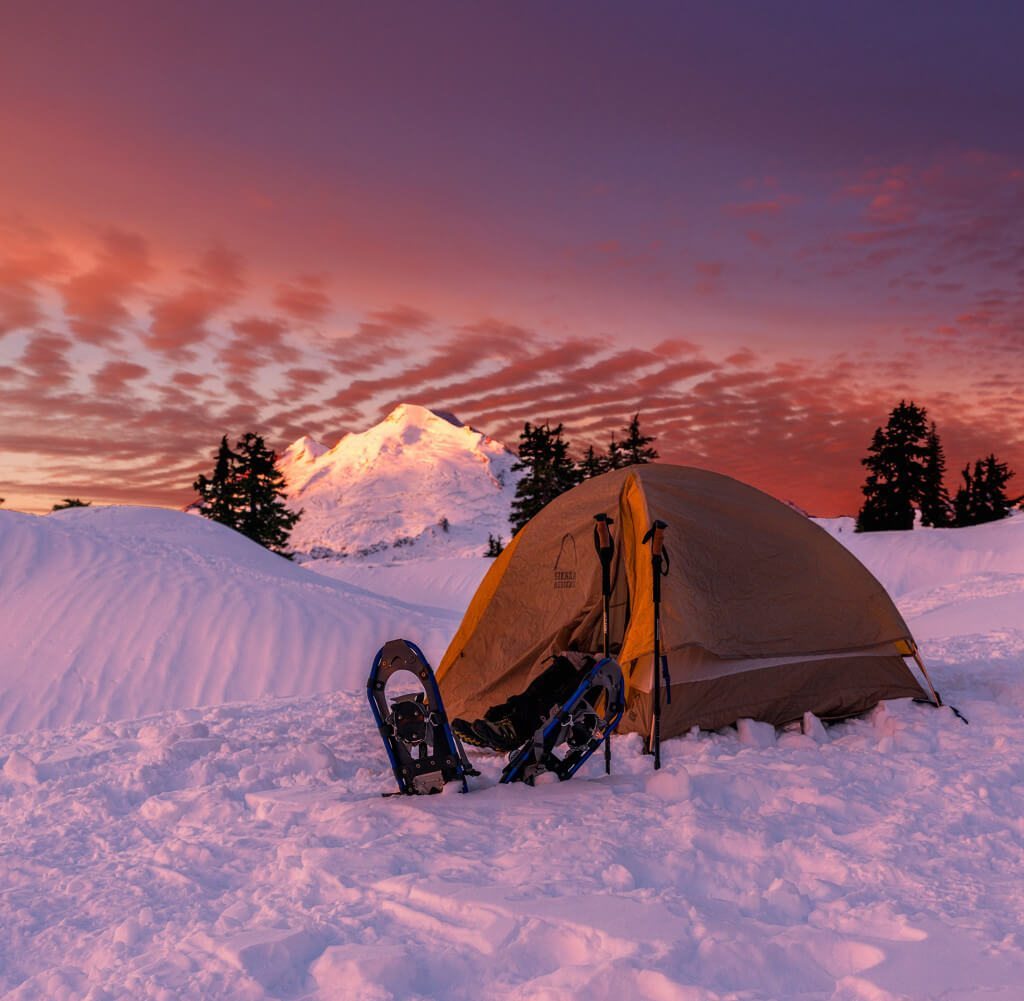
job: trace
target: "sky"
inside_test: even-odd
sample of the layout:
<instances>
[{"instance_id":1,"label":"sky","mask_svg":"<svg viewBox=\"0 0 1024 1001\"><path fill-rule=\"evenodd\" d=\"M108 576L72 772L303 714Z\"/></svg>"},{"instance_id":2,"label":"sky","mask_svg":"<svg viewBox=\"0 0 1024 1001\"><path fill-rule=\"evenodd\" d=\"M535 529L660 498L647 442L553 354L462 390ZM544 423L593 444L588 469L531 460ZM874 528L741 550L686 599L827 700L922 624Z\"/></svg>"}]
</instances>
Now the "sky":
<instances>
[{"instance_id":1,"label":"sky","mask_svg":"<svg viewBox=\"0 0 1024 1001\"><path fill-rule=\"evenodd\" d=\"M41 512L66 496L101 503L187 505L196 474L210 471L219 437L258 431L279 451L304 434L331 445L406 401L445 410L514 447L524 422L562 424L577 453L606 442L637 412L664 460L724 471L821 516L856 512L870 435L902 398L926 407L945 443L951 490L964 463L993 451L1024 477L1024 83L1019 55L1024 9L1019 3L543 3L65 3L0 1L0 492L7 508Z\"/></svg>"}]
</instances>

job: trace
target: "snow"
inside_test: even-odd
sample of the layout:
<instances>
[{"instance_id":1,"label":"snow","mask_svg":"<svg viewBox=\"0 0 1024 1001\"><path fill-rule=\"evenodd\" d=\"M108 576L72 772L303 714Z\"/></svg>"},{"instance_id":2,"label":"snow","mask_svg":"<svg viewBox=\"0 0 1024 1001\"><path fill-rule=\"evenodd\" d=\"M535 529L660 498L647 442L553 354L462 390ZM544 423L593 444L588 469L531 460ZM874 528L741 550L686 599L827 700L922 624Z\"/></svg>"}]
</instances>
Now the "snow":
<instances>
[{"instance_id":1,"label":"snow","mask_svg":"<svg viewBox=\"0 0 1024 1001\"><path fill-rule=\"evenodd\" d=\"M477 556L486 550L489 533L506 539L510 536L508 517L519 474L511 470L517 458L504 445L464 425L454 417L411 404L398 405L382 422L365 432L347 434L331 449L305 436L285 450L278 464L287 484L289 507L303 511L289 542L298 553L359 559L408 559L426 556Z\"/></svg>"},{"instance_id":2,"label":"snow","mask_svg":"<svg viewBox=\"0 0 1024 1001\"><path fill-rule=\"evenodd\" d=\"M823 523L889 587L919 640L935 684L967 717L907 701L884 703L865 717L826 727L812 716L784 731L753 723L665 742L657 774L635 734L614 739L613 775L605 777L599 754L569 784L498 786L502 757L472 751L481 772L468 795L381 798L395 785L361 691L372 649L398 634L423 643L436 660L487 560L445 558L375 566L332 560L324 577L260 551L231 532L193 517L138 509L85 509L37 519L0 511L0 663L5 727L0 756L0 999L357 999L735 1001L1018 1001L1024 982L1024 743L1019 739L1024 693L1024 518L963 530L854 536L842 522Z\"/></svg>"},{"instance_id":3,"label":"snow","mask_svg":"<svg viewBox=\"0 0 1024 1001\"><path fill-rule=\"evenodd\" d=\"M39 518L0 510L0 731L60 726L79 721L127 718L171 708L356 688L365 682L365 665L379 646L381 635L417 634L427 655L438 659L459 621L458 613L384 598L296 566L233 531L198 517L161 509L112 507L73 509Z\"/></svg>"}]
</instances>

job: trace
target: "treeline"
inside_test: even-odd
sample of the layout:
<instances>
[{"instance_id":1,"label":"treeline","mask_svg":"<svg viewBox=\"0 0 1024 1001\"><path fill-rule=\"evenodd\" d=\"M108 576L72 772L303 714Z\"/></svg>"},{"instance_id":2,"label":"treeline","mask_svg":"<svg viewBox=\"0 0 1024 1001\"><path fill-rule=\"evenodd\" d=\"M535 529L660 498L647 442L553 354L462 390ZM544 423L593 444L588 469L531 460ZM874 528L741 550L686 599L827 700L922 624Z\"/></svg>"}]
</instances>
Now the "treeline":
<instances>
[{"instance_id":1,"label":"treeline","mask_svg":"<svg viewBox=\"0 0 1024 1001\"><path fill-rule=\"evenodd\" d=\"M1007 485L1015 473L992 453L966 465L961 474L962 482L952 499L945 485L945 454L936 424L929 421L926 409L902 400L890 413L886 426L877 428L862 463L869 471L862 489L865 499L857 517L856 531L863 532L913 529L917 511L922 525L932 527L963 527L1003 519L1024 498L1007 495Z\"/></svg>"},{"instance_id":2,"label":"treeline","mask_svg":"<svg viewBox=\"0 0 1024 1001\"><path fill-rule=\"evenodd\" d=\"M549 423L534 425L527 421L519 438L518 459L511 469L524 473L517 485L510 518L513 535L553 499L586 479L612 470L653 461L659 455L651 444L655 438L642 434L638 412L623 430L619 439L612 432L608 448L599 454L592 444L578 461L571 456L571 444L565 439L563 423L551 428ZM497 555L493 550L501 543L492 536L487 555Z\"/></svg>"}]
</instances>

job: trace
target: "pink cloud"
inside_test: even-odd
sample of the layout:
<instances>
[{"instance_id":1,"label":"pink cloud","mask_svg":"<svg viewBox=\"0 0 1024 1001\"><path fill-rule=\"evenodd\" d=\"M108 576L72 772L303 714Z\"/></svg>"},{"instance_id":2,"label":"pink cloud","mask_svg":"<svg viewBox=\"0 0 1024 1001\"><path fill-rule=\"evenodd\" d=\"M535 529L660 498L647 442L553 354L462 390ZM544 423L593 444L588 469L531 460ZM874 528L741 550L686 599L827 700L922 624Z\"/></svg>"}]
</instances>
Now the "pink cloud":
<instances>
[{"instance_id":1,"label":"pink cloud","mask_svg":"<svg viewBox=\"0 0 1024 1001\"><path fill-rule=\"evenodd\" d=\"M145 343L151 349L171 357L184 358L191 357L196 346L209 338L211 322L228 307L237 301L245 287L242 275L242 261L238 255L221 247L214 247L206 252L186 273L190 280L188 286L181 291L162 296L151 309L151 322L144 336Z\"/></svg>"},{"instance_id":2,"label":"pink cloud","mask_svg":"<svg viewBox=\"0 0 1024 1001\"><path fill-rule=\"evenodd\" d=\"M122 392L130 382L137 381L146 377L150 373L146 367L129 362L112 361L107 363L96 373L92 377L93 384L97 392L103 395L115 395Z\"/></svg>"},{"instance_id":3,"label":"pink cloud","mask_svg":"<svg viewBox=\"0 0 1024 1001\"><path fill-rule=\"evenodd\" d=\"M326 279L322 275L301 276L294 281L279 284L273 301L276 308L296 320L309 323L321 322L331 310L331 301L326 291Z\"/></svg>"},{"instance_id":4,"label":"pink cloud","mask_svg":"<svg viewBox=\"0 0 1024 1001\"><path fill-rule=\"evenodd\" d=\"M119 329L131 319L125 300L138 294L143 284L153 273L147 244L140 236L111 229L102 236L102 248L93 267L68 279L60 288L64 299L65 313L72 331L82 340L94 344L111 343L119 338Z\"/></svg>"}]
</instances>

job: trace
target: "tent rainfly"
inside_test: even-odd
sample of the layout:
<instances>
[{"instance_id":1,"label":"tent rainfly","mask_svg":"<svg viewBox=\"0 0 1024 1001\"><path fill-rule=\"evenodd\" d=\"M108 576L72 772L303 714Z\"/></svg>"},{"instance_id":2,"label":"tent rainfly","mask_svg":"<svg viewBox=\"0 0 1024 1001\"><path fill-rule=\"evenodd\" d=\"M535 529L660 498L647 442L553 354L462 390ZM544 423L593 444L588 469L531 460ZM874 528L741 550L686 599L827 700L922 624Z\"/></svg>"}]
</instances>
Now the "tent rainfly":
<instances>
[{"instance_id":1,"label":"tent rainfly","mask_svg":"<svg viewBox=\"0 0 1024 1001\"><path fill-rule=\"evenodd\" d=\"M700 469L652 463L614 471L590 479L551 502L516 535L485 576L436 672L449 714L471 718L520 691L544 669L551 654L569 649L597 652L602 648L601 570L594 543L595 514L613 518L616 547L612 565L611 646L625 673L628 705L621 730L651 733L654 629L651 558L642 537L656 518L668 523L664 545L670 556L669 574L662 580L662 650L668 657L671 683L662 693L662 736L679 735L694 726L713 730L747 717L781 726L811 712L828 721L861 713L883 699L926 696L904 658L917 655L912 635L884 588L853 555L812 521L764 493L728 477Z\"/></svg>"}]
</instances>

